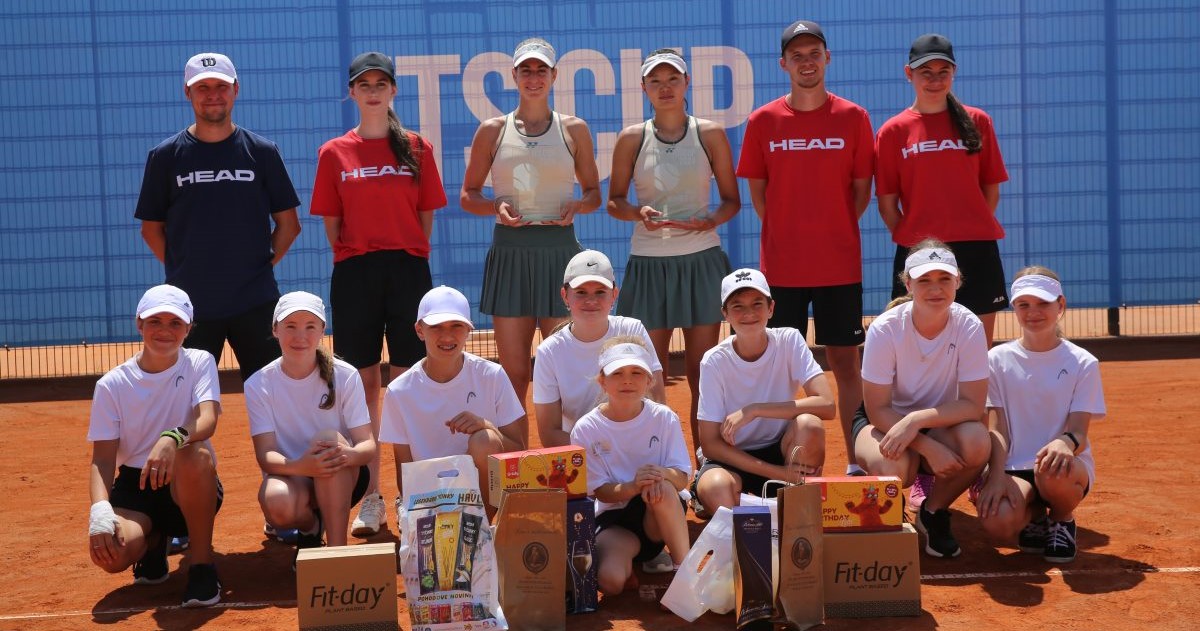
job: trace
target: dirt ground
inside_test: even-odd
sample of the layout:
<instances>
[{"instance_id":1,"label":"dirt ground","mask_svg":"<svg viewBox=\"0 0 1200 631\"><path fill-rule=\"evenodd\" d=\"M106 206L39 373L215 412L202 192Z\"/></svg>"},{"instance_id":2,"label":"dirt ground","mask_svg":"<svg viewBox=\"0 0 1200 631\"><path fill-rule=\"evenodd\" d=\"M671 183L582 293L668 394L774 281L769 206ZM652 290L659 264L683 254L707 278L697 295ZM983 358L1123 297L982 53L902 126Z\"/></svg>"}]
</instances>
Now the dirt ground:
<instances>
[{"instance_id":1,"label":"dirt ground","mask_svg":"<svg viewBox=\"0 0 1200 631\"><path fill-rule=\"evenodd\" d=\"M1101 364L1110 416L1092 426L1099 480L1078 512L1080 555L1071 565L1055 566L1017 552L1010 541L997 548L986 541L965 498L955 505L954 525L964 553L953 561L921 557L923 613L920 617L865 620L830 619L825 629L948 629L1195 629L1200 615L1200 512L1191 501L1200 476L1189 463L1200 434L1196 413L1200 408L1200 358L1151 361L1114 361ZM296 627L294 575L289 568L291 549L261 536L263 519L254 500L260 478L251 447L242 395L226 395L216 443L227 498L217 521L217 562L224 589L221 606L199 611L177 608L187 572L175 571L165 584L133 587L129 573L109 576L91 565L85 548L88 508L86 477L91 448L85 440L89 400L79 399L0 404L0 443L6 447L0 466L0 611L0 629L75 629L117 624L125 628L279 629ZM599 613L568 617L568 628L578 631L652 629L733 629L733 617L708 614L692 625L651 603L641 602L636 592L602 600ZM830 423L826 468L839 471L846 463L839 429ZM687 384L674 378L668 387L669 401L681 414L688 409ZM385 449L384 492L394 494L394 468ZM640 575L641 583L667 586L670 575ZM370 541L395 541L395 514L388 529ZM399 600L401 628L410 628L402 595ZM45 399L63 395L47 383ZM183 557L172 556L171 568L178 571ZM693 539L703 526L692 516ZM38 393L25 392L22 400L37 400Z\"/></svg>"}]
</instances>

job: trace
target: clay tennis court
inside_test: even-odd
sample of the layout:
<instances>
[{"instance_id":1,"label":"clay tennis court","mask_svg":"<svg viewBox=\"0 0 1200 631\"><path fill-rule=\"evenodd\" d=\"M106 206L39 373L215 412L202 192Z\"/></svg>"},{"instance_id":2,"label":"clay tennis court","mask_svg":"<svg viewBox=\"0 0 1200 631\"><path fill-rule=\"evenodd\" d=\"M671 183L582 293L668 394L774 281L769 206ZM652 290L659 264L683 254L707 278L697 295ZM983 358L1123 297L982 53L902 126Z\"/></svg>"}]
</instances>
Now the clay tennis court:
<instances>
[{"instance_id":1,"label":"clay tennis court","mask_svg":"<svg viewBox=\"0 0 1200 631\"><path fill-rule=\"evenodd\" d=\"M1075 563L1058 567L1020 553L1010 544L995 548L986 543L964 498L955 505L954 525L964 553L952 561L921 556L923 613L920 617L864 620L829 619L827 629L1195 629L1200 616L1200 515L1196 499L1200 476L1193 464L1200 435L1196 414L1200 407L1200 345L1193 336L1158 342L1153 354L1178 359L1137 360L1151 342L1127 341L1100 354L1109 416L1091 429L1098 470L1097 484L1078 512L1080 553ZM133 586L129 572L111 576L90 565L85 547L88 509L87 478L90 448L85 439L91 388L63 380L11 381L0 385L0 401L24 401L0 404L0 439L5 455L0 466L2 524L0 538L0 629L78 629L117 624L122 628L198 628L275 629L296 627L294 574L290 571L291 547L264 540L256 495L260 477L251 446L242 394L226 394L215 444L227 499L218 517L215 544L223 587L222 604L206 610L181 610L177 605L187 576L177 571L160 586ZM601 601L600 612L567 618L571 630L732 629L733 617L709 614L690 624L631 593ZM827 467L833 472L845 465L839 429L829 424ZM670 404L682 414L688 407L686 382L676 377L667 389ZM389 448L384 450L384 494L394 494L394 472ZM390 514L390 529L371 539L374 543L395 540L395 514ZM669 575L639 575L643 584L668 585ZM402 595L399 601L401 628L410 628ZM692 517L693 540L703 526ZM182 557L172 556L171 568L177 570Z\"/></svg>"}]
</instances>

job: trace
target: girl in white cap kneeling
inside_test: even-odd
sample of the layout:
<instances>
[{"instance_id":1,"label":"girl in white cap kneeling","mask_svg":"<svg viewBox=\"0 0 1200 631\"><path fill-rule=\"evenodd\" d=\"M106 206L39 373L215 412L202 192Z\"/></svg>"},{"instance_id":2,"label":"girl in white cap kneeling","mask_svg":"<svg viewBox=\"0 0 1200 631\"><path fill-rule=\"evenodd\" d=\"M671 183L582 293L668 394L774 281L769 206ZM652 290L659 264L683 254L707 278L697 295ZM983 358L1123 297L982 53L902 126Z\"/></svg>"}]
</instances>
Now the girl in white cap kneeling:
<instances>
[{"instance_id":1,"label":"girl in white cap kneeling","mask_svg":"<svg viewBox=\"0 0 1200 631\"><path fill-rule=\"evenodd\" d=\"M471 455L479 472L480 486L490 517L494 512L488 498L488 456L526 448L528 434L528 419L502 366L464 351L473 326L468 301L462 293L450 287L440 286L429 291L420 302L416 330L426 349L426 356L388 386L384 396L380 441L393 444L398 490L403 498L402 463L455 455Z\"/></svg>"},{"instance_id":2,"label":"girl in white cap kneeling","mask_svg":"<svg viewBox=\"0 0 1200 631\"><path fill-rule=\"evenodd\" d=\"M213 563L212 538L215 517L224 496L216 472L216 459L209 439L214 433L220 409L220 395L215 360L207 351L181 348L193 321L193 307L186 292L168 284L150 288L137 304L136 325L144 345L139 353L103 376L96 384L87 437L93 444L90 478L91 510L89 528L89 546L92 563L113 574L132 566L135 584L159 584L169 579L168 548L171 536L190 536L190 566L182 603L184 607L210 606L220 601L221 586Z\"/></svg>"},{"instance_id":3,"label":"girl in white cap kneeling","mask_svg":"<svg viewBox=\"0 0 1200 631\"><path fill-rule=\"evenodd\" d=\"M973 483L988 460L990 446L987 429L982 422L987 392L987 353L984 328L977 316L953 301L962 279L953 253L941 242L930 239L917 244L907 258L901 278L912 299L889 309L872 322L866 337L863 360L864 404L857 410L852 428L857 462L872 475L895 475L911 486L918 472L934 475L936 482L916 514L915 527L926 536L925 552L936 557L956 557L961 551L951 531L949 505Z\"/></svg>"},{"instance_id":4,"label":"girl in white cap kneeling","mask_svg":"<svg viewBox=\"0 0 1200 631\"><path fill-rule=\"evenodd\" d=\"M600 589L611 596L622 592L633 576L633 563L652 561L666 548L675 568L690 550L684 504L679 494L686 486L691 473L691 462L678 416L667 406L646 399L656 381L649 362L651 353L639 337L619 336L606 342L600 355L597 380L607 399L577 421L570 432L571 443L586 448L589 457L587 490L596 500L598 582Z\"/></svg>"},{"instance_id":5,"label":"girl in white cap kneeling","mask_svg":"<svg viewBox=\"0 0 1200 631\"><path fill-rule=\"evenodd\" d=\"M1057 324L1066 312L1066 302L1058 276L1046 267L1030 266L1018 272L1010 290L1013 310L1021 329L1021 336L989 351L990 377L988 391L992 445L990 464L976 502L983 528L995 538L1010 540L1016 535L1021 552L1041 554L1047 562L1065 563L1074 560L1076 551L1074 510L1087 495L1096 474L1088 437L1089 422L1106 414L1098 360L1093 355L1062 337Z\"/></svg>"},{"instance_id":6,"label":"girl in white cap kneeling","mask_svg":"<svg viewBox=\"0 0 1200 631\"><path fill-rule=\"evenodd\" d=\"M333 357L321 344L325 332L326 314L323 301L316 295L299 291L282 295L274 311L272 329L283 355L253 374L245 385L245 400L256 458L264 474L258 499L267 522L277 530L293 528L298 529L297 549L322 546L322 530L330 546L346 546L350 509L363 498L371 479L368 464L377 453L360 374L352 365Z\"/></svg>"}]
</instances>

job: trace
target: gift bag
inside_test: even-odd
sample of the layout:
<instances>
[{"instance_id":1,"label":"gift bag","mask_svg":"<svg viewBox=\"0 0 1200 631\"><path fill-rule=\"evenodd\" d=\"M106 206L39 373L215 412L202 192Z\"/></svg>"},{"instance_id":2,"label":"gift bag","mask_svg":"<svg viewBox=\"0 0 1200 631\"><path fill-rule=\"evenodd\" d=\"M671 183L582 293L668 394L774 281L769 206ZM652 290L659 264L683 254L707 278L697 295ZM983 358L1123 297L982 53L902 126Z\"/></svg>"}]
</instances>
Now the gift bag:
<instances>
[{"instance_id":1,"label":"gift bag","mask_svg":"<svg viewBox=\"0 0 1200 631\"><path fill-rule=\"evenodd\" d=\"M548 491L511 491L504 493L496 519L495 541L499 574L499 601L508 623L514 629L533 631L566 631L566 604L562 596L566 589L565 579L567 570L565 516L567 494L561 490Z\"/></svg>"},{"instance_id":2,"label":"gift bag","mask_svg":"<svg viewBox=\"0 0 1200 631\"><path fill-rule=\"evenodd\" d=\"M498 601L497 570L492 532L487 519L479 487L477 470L470 456L452 456L402 464L404 494L400 507L401 536L400 563L413 631L462 631L481 628L508 629Z\"/></svg>"},{"instance_id":3,"label":"gift bag","mask_svg":"<svg viewBox=\"0 0 1200 631\"><path fill-rule=\"evenodd\" d=\"M732 511L725 507L720 507L693 544L660 602L678 616L690 622L694 621L710 609L719 614L729 613L734 608L734 582L732 558L733 540Z\"/></svg>"},{"instance_id":4,"label":"gift bag","mask_svg":"<svg viewBox=\"0 0 1200 631\"><path fill-rule=\"evenodd\" d=\"M800 631L822 624L824 620L823 542L822 488L817 484L806 484L802 477L795 485L771 479L764 487L764 495L768 484L781 486L776 495L778 527L777 555L778 561L775 601L776 621L793 630Z\"/></svg>"}]
</instances>

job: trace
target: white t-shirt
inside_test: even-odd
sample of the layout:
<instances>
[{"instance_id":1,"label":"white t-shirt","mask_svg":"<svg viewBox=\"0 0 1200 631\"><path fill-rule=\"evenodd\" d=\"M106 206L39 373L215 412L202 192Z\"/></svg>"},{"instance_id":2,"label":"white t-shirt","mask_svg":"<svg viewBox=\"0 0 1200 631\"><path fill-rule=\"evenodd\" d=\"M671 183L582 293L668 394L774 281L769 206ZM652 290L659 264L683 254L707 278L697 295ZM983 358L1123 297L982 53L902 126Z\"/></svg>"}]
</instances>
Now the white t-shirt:
<instances>
[{"instance_id":1,"label":"white t-shirt","mask_svg":"<svg viewBox=\"0 0 1200 631\"><path fill-rule=\"evenodd\" d=\"M279 452L289 459L299 459L307 451L314 435L323 430L334 430L349 440L349 429L369 424L370 420L361 379L356 369L340 359L334 359L335 404L331 409L323 410L318 406L329 392L317 369L303 379L293 379L282 371L282 357L273 361L252 375L245 383L244 391L251 436L274 432Z\"/></svg>"},{"instance_id":2,"label":"white t-shirt","mask_svg":"<svg viewBox=\"0 0 1200 631\"><path fill-rule=\"evenodd\" d=\"M798 330L790 327L767 328L768 344L765 353L753 362L742 359L732 346L736 336L730 336L705 353L700 365L700 389L697 416L700 421L722 423L727 416L751 403L795 400L800 389L811 380L823 373ZM735 447L745 451L778 444L786 430L789 419L758 418L738 429L734 437Z\"/></svg>"},{"instance_id":3,"label":"white t-shirt","mask_svg":"<svg viewBox=\"0 0 1200 631\"><path fill-rule=\"evenodd\" d=\"M445 384L434 381L424 372L424 358L387 386L383 401L380 441L387 443L409 445L414 461L467 453L469 435L450 432L445 423L464 411L469 411L490 422L498 428L506 426L523 417L525 413L508 378L499 365L469 353L464 353L464 364L458 375Z\"/></svg>"},{"instance_id":4,"label":"white t-shirt","mask_svg":"<svg viewBox=\"0 0 1200 631\"><path fill-rule=\"evenodd\" d=\"M1028 470L1034 468L1038 450L1066 431L1066 417L1073 412L1089 412L1094 421L1106 415L1098 360L1092 354L1065 339L1051 351L1033 352L1023 347L1017 339L991 349L989 353L990 376L987 407L1004 409L1009 425L1010 442L1006 470ZM1091 451L1089 447L1077 455L1088 469L1090 479L1094 481L1095 467Z\"/></svg>"},{"instance_id":5,"label":"white t-shirt","mask_svg":"<svg viewBox=\"0 0 1200 631\"><path fill-rule=\"evenodd\" d=\"M602 393L596 378L600 370L598 364L601 347L605 341L615 336L632 335L642 337L649 352L651 372L658 372L662 369L647 331L641 321L634 318L610 315L608 331L598 341L582 342L573 335L570 325L563 328L542 342L537 348L533 380L533 400L536 405L562 401L562 430L569 432L576 421L598 404Z\"/></svg>"},{"instance_id":6,"label":"white t-shirt","mask_svg":"<svg viewBox=\"0 0 1200 631\"><path fill-rule=\"evenodd\" d=\"M595 408L579 419L570 432L572 444L585 448L588 455L588 494L594 494L595 489L605 484L633 481L640 466L651 464L680 470L691 476L691 463L679 418L670 407L646 399L641 413L632 420L620 422L611 420ZM596 500L596 514L625 506L628 502L608 503Z\"/></svg>"},{"instance_id":7,"label":"white t-shirt","mask_svg":"<svg viewBox=\"0 0 1200 631\"><path fill-rule=\"evenodd\" d=\"M93 442L118 439L116 465L141 469L162 432L182 425L198 416L197 407L201 402L215 401L220 411L220 396L217 369L212 355L205 351L182 348L176 362L170 369L156 373L145 373L137 363L140 353L109 371L97 382L94 392L87 439ZM204 442L212 452L211 444Z\"/></svg>"},{"instance_id":8,"label":"white t-shirt","mask_svg":"<svg viewBox=\"0 0 1200 631\"><path fill-rule=\"evenodd\" d=\"M912 320L912 301L887 311L874 320L868 330L863 352L862 377L865 381L880 385L892 385L892 407L901 414L933 407L958 398L958 383L988 379L986 337L980 320L966 308L956 303L951 304L949 319L944 329L932 340L925 339L917 331Z\"/></svg>"}]
</instances>

